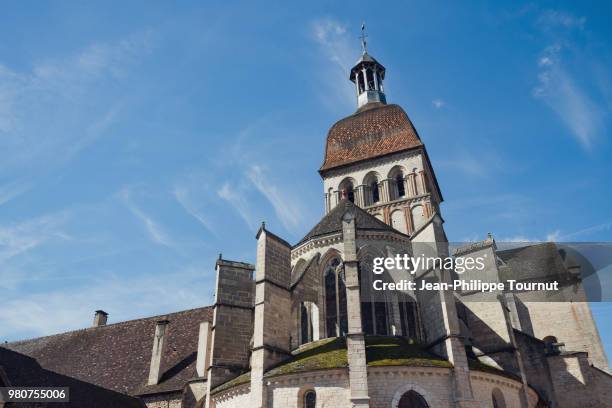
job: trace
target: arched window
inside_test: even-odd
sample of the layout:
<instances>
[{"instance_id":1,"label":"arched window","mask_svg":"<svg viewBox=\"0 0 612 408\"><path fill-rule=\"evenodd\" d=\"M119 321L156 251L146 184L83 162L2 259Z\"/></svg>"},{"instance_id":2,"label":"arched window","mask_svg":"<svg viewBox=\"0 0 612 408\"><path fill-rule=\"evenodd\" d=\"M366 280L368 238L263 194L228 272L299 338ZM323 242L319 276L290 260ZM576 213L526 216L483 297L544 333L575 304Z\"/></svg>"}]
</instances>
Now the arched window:
<instances>
[{"instance_id":1,"label":"arched window","mask_svg":"<svg viewBox=\"0 0 612 408\"><path fill-rule=\"evenodd\" d=\"M405 195L405 187L403 175L402 173L398 173L395 177L395 181L397 194L398 198L400 197L404 197Z\"/></svg>"},{"instance_id":2,"label":"arched window","mask_svg":"<svg viewBox=\"0 0 612 408\"><path fill-rule=\"evenodd\" d=\"M378 203L380 200L380 193L379 182L380 176L375 172L369 172L364 178L362 184L366 187L365 189L366 193L365 202L366 205L372 205Z\"/></svg>"},{"instance_id":3,"label":"arched window","mask_svg":"<svg viewBox=\"0 0 612 408\"><path fill-rule=\"evenodd\" d=\"M420 340L420 321L417 302L407 294L401 293L398 298L400 317L400 321L402 333L403 336L418 341Z\"/></svg>"},{"instance_id":4,"label":"arched window","mask_svg":"<svg viewBox=\"0 0 612 408\"><path fill-rule=\"evenodd\" d=\"M380 201L379 188L378 183L376 180L371 183L370 187L372 199L372 204L376 203Z\"/></svg>"},{"instance_id":5,"label":"arched window","mask_svg":"<svg viewBox=\"0 0 612 408\"><path fill-rule=\"evenodd\" d=\"M309 390L304 394L303 405L304 408L316 408L316 392L313 390Z\"/></svg>"},{"instance_id":6,"label":"arched window","mask_svg":"<svg viewBox=\"0 0 612 408\"><path fill-rule=\"evenodd\" d=\"M345 335L348 331L347 305L346 293L345 278L344 274L343 270L337 275L338 291L338 305L339 325L340 331L339 335Z\"/></svg>"},{"instance_id":7,"label":"arched window","mask_svg":"<svg viewBox=\"0 0 612 408\"><path fill-rule=\"evenodd\" d=\"M361 287L361 303L362 329L364 333L372 335L389 335L389 322L387 305L384 298L381 294L376 294L366 288L371 288L372 282L373 256L367 253L359 262L358 266L360 287Z\"/></svg>"},{"instance_id":8,"label":"arched window","mask_svg":"<svg viewBox=\"0 0 612 408\"><path fill-rule=\"evenodd\" d=\"M374 311L376 334L383 335L388 335L387 306L386 302L378 301L374 303Z\"/></svg>"},{"instance_id":9,"label":"arched window","mask_svg":"<svg viewBox=\"0 0 612 408\"><path fill-rule=\"evenodd\" d=\"M404 168L398 166L394 166L389 172L387 177L389 181L389 186L392 200L396 200L406 196L406 186L404 177L405 173Z\"/></svg>"},{"instance_id":10,"label":"arched window","mask_svg":"<svg viewBox=\"0 0 612 408\"><path fill-rule=\"evenodd\" d=\"M327 337L335 337L337 334L336 321L337 323L336 292L336 280L335 273L332 268L328 268L325 274L325 294L326 316L326 321Z\"/></svg>"},{"instance_id":11,"label":"arched window","mask_svg":"<svg viewBox=\"0 0 612 408\"><path fill-rule=\"evenodd\" d=\"M352 180L353 179L347 178L341 182L339 186L340 198L341 199L347 198L350 202L355 202L355 197L354 184Z\"/></svg>"},{"instance_id":12,"label":"arched window","mask_svg":"<svg viewBox=\"0 0 612 408\"><path fill-rule=\"evenodd\" d=\"M358 83L359 89L359 93L363 93L365 90L365 84L362 73L360 71L356 76Z\"/></svg>"},{"instance_id":13,"label":"arched window","mask_svg":"<svg viewBox=\"0 0 612 408\"><path fill-rule=\"evenodd\" d=\"M423 397L414 390L410 390L404 394L399 401L398 408L429 408L428 404Z\"/></svg>"},{"instance_id":14,"label":"arched window","mask_svg":"<svg viewBox=\"0 0 612 408\"><path fill-rule=\"evenodd\" d=\"M303 344L311 341L311 336L312 330L311 328L308 310L305 304L303 303L301 304L300 313L301 337L301 344Z\"/></svg>"},{"instance_id":15,"label":"arched window","mask_svg":"<svg viewBox=\"0 0 612 408\"><path fill-rule=\"evenodd\" d=\"M334 337L341 336L347 333L348 327L346 297L346 290L343 270L340 266L340 259L334 258L328 263L324 273L325 286L326 328L327 337Z\"/></svg>"},{"instance_id":16,"label":"arched window","mask_svg":"<svg viewBox=\"0 0 612 408\"><path fill-rule=\"evenodd\" d=\"M497 388L495 388L492 393L492 400L493 408L506 408L505 400L503 396L503 393Z\"/></svg>"},{"instance_id":17,"label":"arched window","mask_svg":"<svg viewBox=\"0 0 612 408\"><path fill-rule=\"evenodd\" d=\"M376 89L374 79L374 73L371 69L367 69L367 73L368 89L372 90Z\"/></svg>"},{"instance_id":18,"label":"arched window","mask_svg":"<svg viewBox=\"0 0 612 408\"><path fill-rule=\"evenodd\" d=\"M354 191L351 184L351 187L347 192L346 194L349 201L354 203L355 200Z\"/></svg>"}]
</instances>

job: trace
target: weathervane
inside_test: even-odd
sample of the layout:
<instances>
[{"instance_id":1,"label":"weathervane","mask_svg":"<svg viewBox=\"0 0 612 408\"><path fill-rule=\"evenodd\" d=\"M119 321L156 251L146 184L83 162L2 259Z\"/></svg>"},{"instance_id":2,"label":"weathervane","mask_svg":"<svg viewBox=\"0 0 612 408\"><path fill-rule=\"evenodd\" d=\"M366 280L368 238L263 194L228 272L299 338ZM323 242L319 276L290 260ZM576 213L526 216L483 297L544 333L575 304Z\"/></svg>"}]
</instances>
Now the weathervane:
<instances>
[{"instance_id":1,"label":"weathervane","mask_svg":"<svg viewBox=\"0 0 612 408\"><path fill-rule=\"evenodd\" d=\"M366 39L367 35L365 33L365 22L362 22L361 29L361 36L359 37L361 40L361 44L363 53L366 53L367 51L367 44Z\"/></svg>"}]
</instances>

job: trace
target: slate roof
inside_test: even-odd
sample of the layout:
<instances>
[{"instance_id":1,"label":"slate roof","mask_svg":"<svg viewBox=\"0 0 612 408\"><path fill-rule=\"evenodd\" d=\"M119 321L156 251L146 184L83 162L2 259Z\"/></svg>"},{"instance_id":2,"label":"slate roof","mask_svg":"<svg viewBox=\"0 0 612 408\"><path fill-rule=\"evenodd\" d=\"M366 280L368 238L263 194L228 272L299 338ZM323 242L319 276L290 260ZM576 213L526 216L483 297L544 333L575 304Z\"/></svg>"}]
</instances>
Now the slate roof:
<instances>
[{"instance_id":1,"label":"slate roof","mask_svg":"<svg viewBox=\"0 0 612 408\"><path fill-rule=\"evenodd\" d=\"M184 311L90 328L44 337L5 344L4 347L34 359L43 369L67 376L121 393L133 395L178 391L182 389L186 381L196 376L195 367L199 329L199 323L212 320L212 308L204 307ZM156 322L165 319L170 321L167 331L165 351L161 364L162 376L159 385L147 386L153 340ZM0 359L0 366L5 364Z\"/></svg>"},{"instance_id":2,"label":"slate roof","mask_svg":"<svg viewBox=\"0 0 612 408\"><path fill-rule=\"evenodd\" d=\"M23 408L38 407L62 408L66 407L95 408L123 407L128 408L145 408L144 404L140 399L110 390L67 376L45 369L34 359L25 355L0 346L0 366L10 381L11 386L34 387L69 387L69 403L19 403L18 406ZM12 406L9 402L6 407Z\"/></svg>"},{"instance_id":3,"label":"slate roof","mask_svg":"<svg viewBox=\"0 0 612 408\"><path fill-rule=\"evenodd\" d=\"M361 56L358 60L355 65L358 65L363 62L368 62L377 63L380 65L381 65L377 60L368 53L367 52L363 52Z\"/></svg>"},{"instance_id":4,"label":"slate roof","mask_svg":"<svg viewBox=\"0 0 612 408\"><path fill-rule=\"evenodd\" d=\"M330 169L371 158L420 147L422 143L413 125L405 112L400 106L393 104L387 105L380 103L369 103L359 109L356 113L341 120L334 124L329 131L326 144L324 162L319 171L324 172Z\"/></svg>"},{"instance_id":5,"label":"slate roof","mask_svg":"<svg viewBox=\"0 0 612 408\"><path fill-rule=\"evenodd\" d=\"M298 246L307 241L314 238L331 234L342 231L342 218L346 211L352 211L355 216L356 229L369 230L389 231L402 234L401 233L357 206L349 200L345 198L318 222L296 246Z\"/></svg>"},{"instance_id":6,"label":"slate roof","mask_svg":"<svg viewBox=\"0 0 612 408\"><path fill-rule=\"evenodd\" d=\"M570 277L559 252L559 249L555 243L547 242L523 247L500 251L497 251L497 255L511 268L505 274L509 276L501 276L505 279L528 280L547 278L554 278L568 281Z\"/></svg>"}]
</instances>

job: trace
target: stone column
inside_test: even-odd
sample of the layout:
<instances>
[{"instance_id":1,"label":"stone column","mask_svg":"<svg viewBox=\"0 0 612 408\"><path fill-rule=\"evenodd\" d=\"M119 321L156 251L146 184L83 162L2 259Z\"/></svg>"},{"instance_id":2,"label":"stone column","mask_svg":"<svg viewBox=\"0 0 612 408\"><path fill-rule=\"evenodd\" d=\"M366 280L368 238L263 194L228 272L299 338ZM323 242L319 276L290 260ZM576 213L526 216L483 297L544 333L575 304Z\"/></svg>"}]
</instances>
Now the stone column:
<instances>
[{"instance_id":1,"label":"stone column","mask_svg":"<svg viewBox=\"0 0 612 408\"><path fill-rule=\"evenodd\" d=\"M211 340L209 364L206 386L207 390L205 407L211 408L210 394L212 389L225 382L234 378L249 369L250 343L253 333L253 321L254 285L253 276L254 266L246 263L224 260L220 256L216 264L216 278L215 301L213 312L213 321L211 326Z\"/></svg>"},{"instance_id":2,"label":"stone column","mask_svg":"<svg viewBox=\"0 0 612 408\"><path fill-rule=\"evenodd\" d=\"M412 214L409 206L405 207L404 208L404 213L407 229L408 234L412 234L414 231L414 224L412 218Z\"/></svg>"},{"instance_id":3,"label":"stone column","mask_svg":"<svg viewBox=\"0 0 612 408\"><path fill-rule=\"evenodd\" d=\"M414 172L409 175L409 180L410 188L412 192L412 195L415 196L419 194L419 193L416 182L416 175Z\"/></svg>"},{"instance_id":4,"label":"stone column","mask_svg":"<svg viewBox=\"0 0 612 408\"><path fill-rule=\"evenodd\" d=\"M391 319L393 322L393 326L396 330L391 333L393 336L400 334L405 337L408 334L402 332L402 326L399 302L399 299L397 293L393 292L391 296L391 307L392 313Z\"/></svg>"},{"instance_id":5,"label":"stone column","mask_svg":"<svg viewBox=\"0 0 612 408\"><path fill-rule=\"evenodd\" d=\"M291 267L290 263L291 251L291 245L265 229L263 223L257 235L256 291L253 342L251 362L251 408L262 408L267 406L266 396L267 394L263 376L266 370L290 356L291 312L290 279Z\"/></svg>"},{"instance_id":6,"label":"stone column","mask_svg":"<svg viewBox=\"0 0 612 408\"><path fill-rule=\"evenodd\" d=\"M373 74L375 89L378 90L379 90L378 76L378 72L375 70L374 69Z\"/></svg>"},{"instance_id":7,"label":"stone column","mask_svg":"<svg viewBox=\"0 0 612 408\"><path fill-rule=\"evenodd\" d=\"M343 216L343 223L344 267L346 286L347 312L348 321L347 346L347 353L349 368L350 399L354 408L369 408L368 380L367 375L367 364L365 350L365 336L362 329L361 320L361 308L356 239L356 230L354 214L348 210Z\"/></svg>"},{"instance_id":8,"label":"stone column","mask_svg":"<svg viewBox=\"0 0 612 408\"><path fill-rule=\"evenodd\" d=\"M361 69L363 70L362 71L364 79L364 90L367 91L369 90L369 87L367 79L367 71L365 67Z\"/></svg>"},{"instance_id":9,"label":"stone column","mask_svg":"<svg viewBox=\"0 0 612 408\"><path fill-rule=\"evenodd\" d=\"M452 376L454 407L461 408L475 408L481 406L474 399L468 362L457 313L454 294L451 289L416 293L423 318L423 322L428 344L427 348L437 354L444 356L453 365ZM438 222L432 222L426 227L430 230L413 238L413 250L415 254L422 254L427 257L447 257L449 254L442 224ZM437 269L424 274L419 278L433 282L446 282L450 284L452 278L449 270ZM422 237L426 237L427 241L423 242L418 241ZM431 242L430 237L434 237L435 241ZM418 276L421 271L417 271Z\"/></svg>"},{"instance_id":10,"label":"stone column","mask_svg":"<svg viewBox=\"0 0 612 408\"><path fill-rule=\"evenodd\" d=\"M392 201L391 200L390 186L389 179L384 179L380 181L381 190L380 195L381 201L386 202Z\"/></svg>"},{"instance_id":11,"label":"stone column","mask_svg":"<svg viewBox=\"0 0 612 408\"><path fill-rule=\"evenodd\" d=\"M422 187L422 193L424 194L428 192L426 176L424 170L422 170L419 172L420 176L420 180Z\"/></svg>"},{"instance_id":12,"label":"stone column","mask_svg":"<svg viewBox=\"0 0 612 408\"><path fill-rule=\"evenodd\" d=\"M206 321L201 323L199 329L198 344L197 353L196 368L196 372L198 377L204 377L209 367L209 362L210 360L209 355L210 351L211 331L210 322Z\"/></svg>"},{"instance_id":13,"label":"stone column","mask_svg":"<svg viewBox=\"0 0 612 408\"><path fill-rule=\"evenodd\" d=\"M529 392L528 394L529 386L526 374L525 366L524 366L522 354L515 338L512 322L512 318L510 314L511 310L507 302L508 298L508 294L500 296L501 309L505 319L511 347L515 349L514 354L515 362L517 366L522 384L522 386L519 392L520 408L529 408Z\"/></svg>"},{"instance_id":14,"label":"stone column","mask_svg":"<svg viewBox=\"0 0 612 408\"><path fill-rule=\"evenodd\" d=\"M384 207L383 210L383 220L386 224L391 225L390 211L388 207Z\"/></svg>"},{"instance_id":15,"label":"stone column","mask_svg":"<svg viewBox=\"0 0 612 408\"><path fill-rule=\"evenodd\" d=\"M426 220L430 218L433 215L431 202L427 199L424 203L424 215Z\"/></svg>"},{"instance_id":16,"label":"stone column","mask_svg":"<svg viewBox=\"0 0 612 408\"><path fill-rule=\"evenodd\" d=\"M364 185L360 185L356 187L354 191L355 195L355 204L361 208L365 207L366 205L366 190Z\"/></svg>"}]
</instances>

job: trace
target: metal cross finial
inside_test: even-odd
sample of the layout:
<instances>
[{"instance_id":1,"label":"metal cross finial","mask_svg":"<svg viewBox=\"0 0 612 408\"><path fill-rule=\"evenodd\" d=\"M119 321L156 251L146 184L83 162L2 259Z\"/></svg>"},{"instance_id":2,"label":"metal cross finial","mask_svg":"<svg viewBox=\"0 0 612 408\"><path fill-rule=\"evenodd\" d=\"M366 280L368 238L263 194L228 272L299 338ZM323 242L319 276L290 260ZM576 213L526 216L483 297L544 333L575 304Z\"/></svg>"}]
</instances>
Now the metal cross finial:
<instances>
[{"instance_id":1,"label":"metal cross finial","mask_svg":"<svg viewBox=\"0 0 612 408\"><path fill-rule=\"evenodd\" d=\"M367 44L366 39L367 35L365 33L365 22L362 22L361 29L361 36L359 37L361 40L361 44L363 53L366 53L367 51Z\"/></svg>"}]
</instances>

